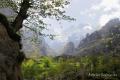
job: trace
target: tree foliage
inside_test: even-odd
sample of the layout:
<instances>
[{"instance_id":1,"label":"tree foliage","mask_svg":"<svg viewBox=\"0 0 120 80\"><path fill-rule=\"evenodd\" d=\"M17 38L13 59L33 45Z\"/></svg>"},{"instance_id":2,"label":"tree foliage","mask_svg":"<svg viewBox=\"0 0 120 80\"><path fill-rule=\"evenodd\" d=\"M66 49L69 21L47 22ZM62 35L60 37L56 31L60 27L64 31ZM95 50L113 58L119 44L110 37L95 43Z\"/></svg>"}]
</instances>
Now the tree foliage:
<instances>
[{"instance_id":1,"label":"tree foliage","mask_svg":"<svg viewBox=\"0 0 120 80\"><path fill-rule=\"evenodd\" d=\"M36 59L30 59L24 62L22 66L23 70L24 78L27 79L31 80L33 77L36 80L82 80L83 78L83 77L87 80L95 80L97 79L102 80L106 79L107 80L119 80L120 70L120 64L119 56L115 57L113 57L110 55L107 56L103 55L100 55L96 56L91 56L77 57L73 57L65 58L61 56L59 57L41 57Z\"/></svg>"},{"instance_id":2,"label":"tree foliage","mask_svg":"<svg viewBox=\"0 0 120 80\"><path fill-rule=\"evenodd\" d=\"M20 30L23 26L24 27L30 30L35 32L36 33L40 35L44 35L40 32L44 29L46 29L46 23L44 22L45 18L49 18L59 20L74 20L74 18L69 17L71 16L67 16L66 17L64 8L71 3L67 0L16 0L18 1L14 0L2 0L3 4L4 2L3 6L1 4L1 7L4 7L2 8L7 7L12 8L17 14L17 15L14 21L13 22L12 27L14 27L14 31L16 31L16 32ZM48 35L51 36L53 35Z\"/></svg>"}]
</instances>

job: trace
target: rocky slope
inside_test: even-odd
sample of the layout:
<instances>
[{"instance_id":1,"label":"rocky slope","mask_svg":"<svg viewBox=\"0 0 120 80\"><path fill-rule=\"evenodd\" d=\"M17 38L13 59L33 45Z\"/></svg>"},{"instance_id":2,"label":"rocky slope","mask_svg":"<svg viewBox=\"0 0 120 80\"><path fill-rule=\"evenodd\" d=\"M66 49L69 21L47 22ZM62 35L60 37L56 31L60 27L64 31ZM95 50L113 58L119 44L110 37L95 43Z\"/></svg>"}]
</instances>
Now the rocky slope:
<instances>
[{"instance_id":1,"label":"rocky slope","mask_svg":"<svg viewBox=\"0 0 120 80\"><path fill-rule=\"evenodd\" d=\"M85 38L81 41L80 42L79 46L78 46L76 54L78 55L82 55L91 54L89 55L93 54L97 54L100 53L100 54L102 53L107 54L112 53L116 54L120 52L120 20L118 19L112 19L114 20L110 20L106 25L102 27L103 28L99 30L94 32L91 34L86 36L86 38Z\"/></svg>"}]
</instances>

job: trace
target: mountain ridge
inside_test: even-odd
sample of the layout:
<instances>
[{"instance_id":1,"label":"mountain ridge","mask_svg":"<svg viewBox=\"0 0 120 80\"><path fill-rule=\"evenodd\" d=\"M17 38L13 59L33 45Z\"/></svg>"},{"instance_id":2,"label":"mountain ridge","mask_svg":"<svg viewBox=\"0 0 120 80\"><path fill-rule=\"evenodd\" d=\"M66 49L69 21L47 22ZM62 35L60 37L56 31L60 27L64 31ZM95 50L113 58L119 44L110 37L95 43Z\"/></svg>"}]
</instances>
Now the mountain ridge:
<instances>
[{"instance_id":1,"label":"mountain ridge","mask_svg":"<svg viewBox=\"0 0 120 80\"><path fill-rule=\"evenodd\" d=\"M91 34L86 36L86 38L85 38L81 41L80 42L76 52L75 55L86 55L91 54L89 55L93 54L104 53L104 54L113 53L119 53L120 47L120 21L117 17L117 19L113 19L111 20L104 26L99 30L94 32ZM112 52L116 50L118 52Z\"/></svg>"}]
</instances>

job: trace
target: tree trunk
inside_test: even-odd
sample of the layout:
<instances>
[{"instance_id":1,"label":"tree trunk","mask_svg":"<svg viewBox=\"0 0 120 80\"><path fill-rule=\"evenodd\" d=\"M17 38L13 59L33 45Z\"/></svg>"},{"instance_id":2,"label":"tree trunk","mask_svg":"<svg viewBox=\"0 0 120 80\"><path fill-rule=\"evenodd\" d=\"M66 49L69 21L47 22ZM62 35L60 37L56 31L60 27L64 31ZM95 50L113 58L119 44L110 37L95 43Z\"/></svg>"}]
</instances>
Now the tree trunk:
<instances>
[{"instance_id":1,"label":"tree trunk","mask_svg":"<svg viewBox=\"0 0 120 80\"><path fill-rule=\"evenodd\" d=\"M21 64L23 61L25 57L24 53L20 52L21 46L20 42L19 37L16 33L18 31L23 27L22 24L25 18L26 20L27 16L27 12L29 8L31 5L30 0L23 0L21 4L21 7L19 12L13 23L13 25L12 23L10 28L9 23L7 20L5 16L0 14L0 80L23 80L21 70Z\"/></svg>"},{"instance_id":2,"label":"tree trunk","mask_svg":"<svg viewBox=\"0 0 120 80\"><path fill-rule=\"evenodd\" d=\"M22 24L24 20L25 19L26 19L28 15L27 16L27 12L29 8L31 5L30 0L23 0L21 4L21 7L19 12L13 23L14 24L10 24L12 25L11 27L6 23L9 23L6 18L5 16L4 16L0 17L0 80L23 80L21 70L21 64L23 61L25 57L24 53L20 52L21 47L20 43L19 36L16 35L18 34L14 34L18 31L23 27ZM0 15L1 16L1 13Z\"/></svg>"},{"instance_id":3,"label":"tree trunk","mask_svg":"<svg viewBox=\"0 0 120 80\"><path fill-rule=\"evenodd\" d=\"M23 53L20 52L20 42L18 42L12 39L11 38L8 33L8 31L7 31L5 26L1 23L0 24L0 80L23 80L22 78L21 71L21 67L20 69L21 63L23 59L24 58Z\"/></svg>"}]
</instances>

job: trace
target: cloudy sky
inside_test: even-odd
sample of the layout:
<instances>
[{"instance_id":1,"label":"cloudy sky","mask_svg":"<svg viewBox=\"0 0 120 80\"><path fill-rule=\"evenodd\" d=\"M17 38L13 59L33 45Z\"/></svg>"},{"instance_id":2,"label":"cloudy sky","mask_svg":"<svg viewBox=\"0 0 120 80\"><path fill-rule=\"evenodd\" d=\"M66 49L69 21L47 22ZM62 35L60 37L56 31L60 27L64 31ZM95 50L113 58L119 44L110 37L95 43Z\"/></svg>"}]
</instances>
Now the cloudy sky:
<instances>
[{"instance_id":1,"label":"cloudy sky","mask_svg":"<svg viewBox=\"0 0 120 80\"><path fill-rule=\"evenodd\" d=\"M119 18L120 18L120 0L70 0L71 4L65 8L66 12L66 15L68 15L76 19L76 21L61 21L57 22L56 20L47 19L46 22L51 25L48 26L49 31L43 31L46 32L51 33L57 35L55 38L55 40L50 40L49 38L45 38L46 42L52 47L56 49L57 46L58 48L62 46L62 44L66 43L70 41L71 41L78 44L79 41L80 43L80 39L84 38L87 33L91 33L95 31L96 30L98 30L107 23L110 19ZM5 13L7 13L6 11ZM3 13L3 10L2 11Z\"/></svg>"},{"instance_id":2,"label":"cloudy sky","mask_svg":"<svg viewBox=\"0 0 120 80\"><path fill-rule=\"evenodd\" d=\"M51 41L53 40L46 39L46 41L49 41L49 44L54 46L55 45L61 43L63 43L69 41L76 41L84 37L86 33L90 33L101 28L101 26L104 26L110 19L119 18L120 18L120 0L70 0L71 2L71 3L66 9L67 14L66 12L66 14L71 16L72 17L76 18L76 21L71 22L63 21L58 22L53 20L48 20L47 22L52 25L48 27L50 29L49 32L59 35L60 36L57 36L55 40Z\"/></svg>"}]
</instances>

